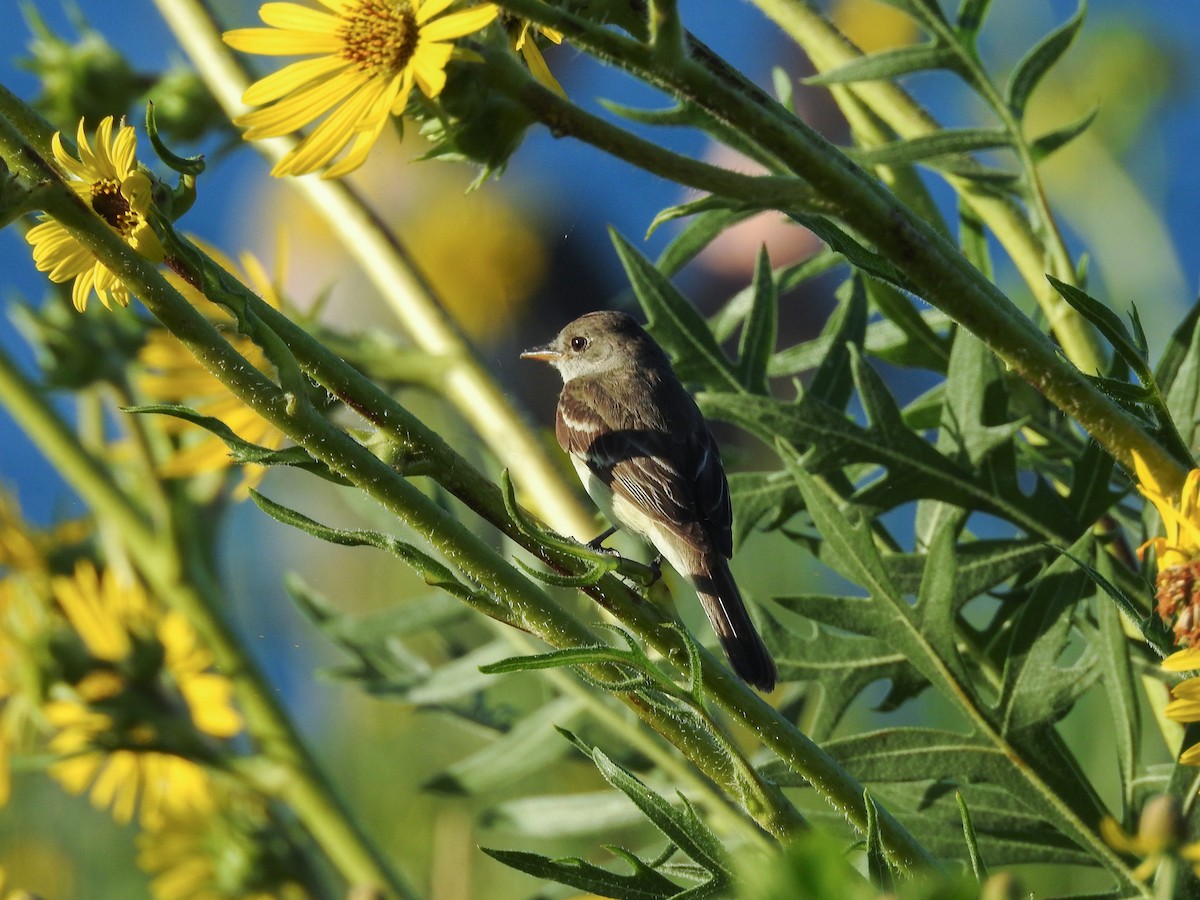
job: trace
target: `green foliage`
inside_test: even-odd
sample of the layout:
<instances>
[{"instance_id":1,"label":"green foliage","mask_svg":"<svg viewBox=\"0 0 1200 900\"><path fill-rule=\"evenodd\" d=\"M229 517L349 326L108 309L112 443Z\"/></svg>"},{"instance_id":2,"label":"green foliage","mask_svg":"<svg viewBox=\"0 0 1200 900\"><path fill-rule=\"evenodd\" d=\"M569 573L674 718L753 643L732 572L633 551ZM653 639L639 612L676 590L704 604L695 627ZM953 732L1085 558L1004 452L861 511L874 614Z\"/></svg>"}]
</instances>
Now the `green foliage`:
<instances>
[{"instance_id":1,"label":"green foliage","mask_svg":"<svg viewBox=\"0 0 1200 900\"><path fill-rule=\"evenodd\" d=\"M325 896L377 881L399 896L412 892L324 783L248 653L225 625L211 530L229 496L166 481L155 466L181 443L162 422L175 419L223 440L232 462L291 470L254 501L266 516L357 559L370 548L402 570L381 609L362 611L356 579L334 569L324 594L294 575L285 582L293 602L339 658L323 674L457 738L419 780L425 795L459 804L487 829L488 857L539 881L611 898L967 898L1013 891L1008 866L1078 871L1115 897L1185 896L1188 878L1150 886L1104 820L1132 829L1153 792L1190 802L1193 783L1157 744L1165 692L1153 681L1172 640L1132 549L1146 538L1127 473L1134 449L1160 473L1189 468L1200 427L1200 303L1180 323L1158 365L1135 311L1128 323L1085 289L1047 206L1037 166L1088 129L1096 112L1032 138L1026 120L1031 100L1081 33L1085 6L1028 50L1002 79L979 51L991 0L885 0L919 25L924 42L846 59L807 81L832 88L853 126L855 147L834 148L795 115L791 82L777 74L777 102L686 31L673 2L557 4L511 0L501 26L471 33L439 97L413 95L408 114L422 119L430 157L468 159L497 174L538 122L705 194L660 212L647 228L677 229L656 261L613 229L612 243L642 317L726 442L739 578L778 665L781 686L767 699L741 684L687 627L691 597L651 567L567 538L562 466L535 466L541 447L449 323L430 347L291 322L172 229L213 167L153 144L165 164L184 174L175 209L156 208L154 224L173 272L233 314L237 329L272 365L257 368L101 221L52 181L21 195L88 238L84 251L126 278L146 307L203 359L206 369L293 444L271 450L196 405L143 403L125 375L151 327L136 317L96 323L52 305L21 318L42 356L37 387L0 357L0 397L97 510L105 553L198 617L246 706L250 749L210 765L253 795L264 832L306 831L342 879L304 872L305 890ZM651 111L607 104L604 120L533 81L509 48L509 29L561 30L569 44L669 94L669 106ZM704 312L673 279L721 236L766 209L825 245L800 261L760 248L745 282ZM104 426L83 441L48 408L43 389L116 392L137 452L103 459ZM981 103L988 121L941 127L918 112L897 83L922 72L959 80ZM105 45L70 53L42 36L38 65L50 72L102 72L110 108L142 84ZM679 127L702 132L767 170L753 177L666 150L641 134ZM46 131L17 116L15 99L0 91L0 146L7 167L46 155ZM997 288L992 255L1008 252L1053 323L1056 346ZM959 193L958 247L941 217L914 166L930 169ZM361 527L335 527L296 483L334 491ZM63 113L98 101L71 84L43 107ZM331 412L340 406L362 417L371 433L350 432ZM1181 839L1140 853L1179 865ZM220 131L175 107L188 136Z\"/></svg>"}]
</instances>

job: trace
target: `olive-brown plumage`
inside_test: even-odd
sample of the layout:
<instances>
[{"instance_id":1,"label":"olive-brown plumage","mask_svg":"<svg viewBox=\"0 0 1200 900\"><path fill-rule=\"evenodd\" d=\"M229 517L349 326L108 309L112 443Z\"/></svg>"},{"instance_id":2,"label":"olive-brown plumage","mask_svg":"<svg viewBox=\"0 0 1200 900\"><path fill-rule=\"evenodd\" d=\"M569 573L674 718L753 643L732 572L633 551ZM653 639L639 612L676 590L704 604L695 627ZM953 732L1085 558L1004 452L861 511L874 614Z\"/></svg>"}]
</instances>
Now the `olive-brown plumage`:
<instances>
[{"instance_id":1,"label":"olive-brown plumage","mask_svg":"<svg viewBox=\"0 0 1200 900\"><path fill-rule=\"evenodd\" d=\"M732 506L719 451L698 407L676 376L664 351L628 314L604 311L587 314L567 325L551 343L521 355L553 364L565 380L556 413L556 435L592 498L614 521L647 539L693 586L735 672L745 681L763 690L772 690L778 677L775 665L750 618L727 563L732 553Z\"/></svg>"}]
</instances>

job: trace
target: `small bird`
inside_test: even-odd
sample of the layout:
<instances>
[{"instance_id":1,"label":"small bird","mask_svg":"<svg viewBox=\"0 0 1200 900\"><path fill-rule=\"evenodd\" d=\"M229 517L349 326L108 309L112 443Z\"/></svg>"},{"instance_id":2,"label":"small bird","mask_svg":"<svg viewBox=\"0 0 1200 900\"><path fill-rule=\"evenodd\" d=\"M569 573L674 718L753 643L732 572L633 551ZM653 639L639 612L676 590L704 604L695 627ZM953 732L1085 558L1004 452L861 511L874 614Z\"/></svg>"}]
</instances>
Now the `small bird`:
<instances>
[{"instance_id":1,"label":"small bird","mask_svg":"<svg viewBox=\"0 0 1200 900\"><path fill-rule=\"evenodd\" d=\"M749 616L726 560L732 555L732 510L728 485L717 446L696 403L675 374L665 352L632 317L620 312L600 311L584 315L567 325L549 344L523 352L521 358L550 362L565 381L557 404L556 434L590 496L616 526L623 526L647 540L693 586L733 668L740 678L763 691L771 691L777 680L777 668ZM615 527L592 543L597 546Z\"/></svg>"}]
</instances>

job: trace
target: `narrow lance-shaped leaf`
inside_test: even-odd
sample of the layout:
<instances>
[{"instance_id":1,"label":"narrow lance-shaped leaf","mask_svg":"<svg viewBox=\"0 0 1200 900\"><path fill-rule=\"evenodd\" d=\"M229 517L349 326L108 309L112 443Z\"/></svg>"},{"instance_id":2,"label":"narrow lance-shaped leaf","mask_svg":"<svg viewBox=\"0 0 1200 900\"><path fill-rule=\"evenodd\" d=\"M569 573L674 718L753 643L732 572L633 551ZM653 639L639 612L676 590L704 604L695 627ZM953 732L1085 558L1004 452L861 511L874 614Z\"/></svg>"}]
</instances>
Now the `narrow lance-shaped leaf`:
<instances>
[{"instance_id":1,"label":"narrow lance-shaped leaf","mask_svg":"<svg viewBox=\"0 0 1200 900\"><path fill-rule=\"evenodd\" d=\"M1040 41L1017 65L1008 83L1006 102L1015 117L1019 120L1023 117L1030 96L1045 75L1069 48L1083 23L1086 10L1086 0L1081 0L1079 7L1071 18Z\"/></svg>"},{"instance_id":2,"label":"narrow lance-shaped leaf","mask_svg":"<svg viewBox=\"0 0 1200 900\"><path fill-rule=\"evenodd\" d=\"M541 880L562 884L602 897L618 897L633 900L657 900L679 896L683 888L647 866L641 866L630 875L619 875L575 857L553 859L530 852L480 848L485 854L510 867Z\"/></svg>"},{"instance_id":3,"label":"narrow lance-shaped leaf","mask_svg":"<svg viewBox=\"0 0 1200 900\"><path fill-rule=\"evenodd\" d=\"M1030 152L1035 163L1040 163L1083 133L1094 122L1100 107L1093 107L1089 112L1075 121L1038 137L1030 143Z\"/></svg>"},{"instance_id":4,"label":"narrow lance-shaped leaf","mask_svg":"<svg viewBox=\"0 0 1200 900\"><path fill-rule=\"evenodd\" d=\"M865 166L886 165L891 166L917 163L944 157L965 154L988 149L1011 146L1011 138L1003 129L969 128L952 128L921 136L892 142L868 148L853 150L848 154L858 163Z\"/></svg>"},{"instance_id":5,"label":"narrow lance-shaped leaf","mask_svg":"<svg viewBox=\"0 0 1200 900\"><path fill-rule=\"evenodd\" d=\"M776 343L778 309L776 288L768 254L765 246L760 250L753 282L753 304L743 327L739 347L738 371L745 388L752 393L768 394L767 369Z\"/></svg>"},{"instance_id":6,"label":"narrow lance-shaped leaf","mask_svg":"<svg viewBox=\"0 0 1200 900\"><path fill-rule=\"evenodd\" d=\"M916 72L938 69L955 69L958 61L952 50L939 42L924 44L887 50L859 58L836 68L805 79L805 84L816 85L846 84L865 81L892 80L900 76Z\"/></svg>"}]
</instances>

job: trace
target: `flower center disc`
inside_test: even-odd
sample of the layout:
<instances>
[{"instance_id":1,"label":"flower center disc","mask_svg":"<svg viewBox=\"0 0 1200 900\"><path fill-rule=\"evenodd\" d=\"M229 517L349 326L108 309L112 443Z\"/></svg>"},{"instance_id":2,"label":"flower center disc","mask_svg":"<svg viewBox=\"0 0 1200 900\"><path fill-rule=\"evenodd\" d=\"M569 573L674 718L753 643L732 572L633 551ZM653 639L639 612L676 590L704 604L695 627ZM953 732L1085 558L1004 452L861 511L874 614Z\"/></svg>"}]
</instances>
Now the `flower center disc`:
<instances>
[{"instance_id":1,"label":"flower center disc","mask_svg":"<svg viewBox=\"0 0 1200 900\"><path fill-rule=\"evenodd\" d=\"M405 0L360 0L344 9L340 37L343 43L341 56L375 75L392 76L402 71L414 55L419 35L419 28L411 5Z\"/></svg>"},{"instance_id":2,"label":"flower center disc","mask_svg":"<svg viewBox=\"0 0 1200 900\"><path fill-rule=\"evenodd\" d=\"M91 205L99 215L123 236L128 236L138 224L138 214L131 210L127 199L122 194L118 183L109 178L93 183Z\"/></svg>"}]
</instances>

